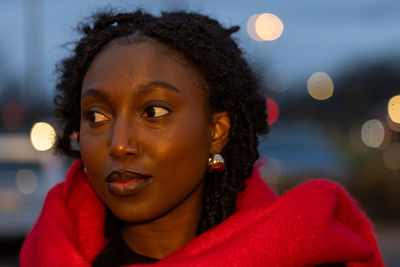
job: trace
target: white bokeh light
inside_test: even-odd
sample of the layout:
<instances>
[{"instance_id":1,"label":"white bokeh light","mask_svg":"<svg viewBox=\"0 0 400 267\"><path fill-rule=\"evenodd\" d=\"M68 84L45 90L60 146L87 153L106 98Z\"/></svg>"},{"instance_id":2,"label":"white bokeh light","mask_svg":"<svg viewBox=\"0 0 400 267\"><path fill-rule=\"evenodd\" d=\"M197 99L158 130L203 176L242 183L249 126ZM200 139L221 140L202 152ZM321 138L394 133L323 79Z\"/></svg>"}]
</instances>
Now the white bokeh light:
<instances>
[{"instance_id":1,"label":"white bokeh light","mask_svg":"<svg viewBox=\"0 0 400 267\"><path fill-rule=\"evenodd\" d=\"M284 28L284 26L280 18L273 14L268 13L264 13L264 14L259 15L256 21L255 22L255 30L258 36L262 39L266 41L272 41L277 39L282 35Z\"/></svg>"},{"instance_id":2,"label":"white bokeh light","mask_svg":"<svg viewBox=\"0 0 400 267\"><path fill-rule=\"evenodd\" d=\"M385 130L383 125L379 120L373 119L364 123L361 128L361 138L365 145L369 146L367 147L377 148L383 143L385 136Z\"/></svg>"},{"instance_id":3,"label":"white bokeh light","mask_svg":"<svg viewBox=\"0 0 400 267\"><path fill-rule=\"evenodd\" d=\"M27 195L33 193L36 189L38 185L38 181L36 176L34 172L32 170L26 169L20 169L22 170L18 170L16 177L16 184L18 189L22 194Z\"/></svg>"},{"instance_id":4,"label":"white bokeh light","mask_svg":"<svg viewBox=\"0 0 400 267\"><path fill-rule=\"evenodd\" d=\"M284 29L284 25L279 17L273 14L267 13L259 14L252 15L249 19L247 23L247 32L251 38L257 41L273 41L279 38L282 34Z\"/></svg>"},{"instance_id":5,"label":"white bokeh light","mask_svg":"<svg viewBox=\"0 0 400 267\"><path fill-rule=\"evenodd\" d=\"M34 148L39 151L45 151L50 149L54 145L55 141L55 131L53 127L49 124L44 122L37 122L39 123L35 123L31 130L30 137L31 142Z\"/></svg>"}]
</instances>

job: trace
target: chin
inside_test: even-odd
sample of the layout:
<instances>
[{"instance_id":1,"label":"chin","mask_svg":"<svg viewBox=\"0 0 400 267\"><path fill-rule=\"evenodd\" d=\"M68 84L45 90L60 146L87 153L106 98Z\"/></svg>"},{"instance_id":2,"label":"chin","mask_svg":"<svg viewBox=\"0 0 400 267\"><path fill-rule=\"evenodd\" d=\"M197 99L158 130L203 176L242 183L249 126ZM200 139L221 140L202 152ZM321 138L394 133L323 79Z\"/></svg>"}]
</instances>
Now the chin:
<instances>
[{"instance_id":1,"label":"chin","mask_svg":"<svg viewBox=\"0 0 400 267\"><path fill-rule=\"evenodd\" d=\"M144 207L140 204L136 205L131 202L119 203L106 203L107 206L116 217L123 221L127 223L144 223L158 218L162 216L164 212L156 212L155 210L148 207Z\"/></svg>"}]
</instances>

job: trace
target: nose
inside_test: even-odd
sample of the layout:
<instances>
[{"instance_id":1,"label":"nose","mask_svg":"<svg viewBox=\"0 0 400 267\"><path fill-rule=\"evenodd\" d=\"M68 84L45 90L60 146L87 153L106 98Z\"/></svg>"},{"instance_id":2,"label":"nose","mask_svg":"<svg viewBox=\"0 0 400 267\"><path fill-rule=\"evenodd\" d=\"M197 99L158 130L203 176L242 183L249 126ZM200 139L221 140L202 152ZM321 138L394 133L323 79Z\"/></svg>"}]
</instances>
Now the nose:
<instances>
[{"instance_id":1,"label":"nose","mask_svg":"<svg viewBox=\"0 0 400 267\"><path fill-rule=\"evenodd\" d=\"M140 151L139 147L137 143L137 136L135 130L131 127L127 121L123 120L117 120L114 124L112 131L111 141L109 148L109 155L114 158L132 157L136 157L139 155Z\"/></svg>"}]
</instances>

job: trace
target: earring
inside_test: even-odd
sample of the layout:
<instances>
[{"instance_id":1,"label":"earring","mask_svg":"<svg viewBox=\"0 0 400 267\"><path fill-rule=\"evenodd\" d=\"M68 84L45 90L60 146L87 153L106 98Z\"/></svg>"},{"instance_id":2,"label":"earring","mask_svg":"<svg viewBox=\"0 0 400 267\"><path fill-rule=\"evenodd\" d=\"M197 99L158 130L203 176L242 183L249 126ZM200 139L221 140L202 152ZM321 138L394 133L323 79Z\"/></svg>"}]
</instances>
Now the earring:
<instances>
[{"instance_id":1,"label":"earring","mask_svg":"<svg viewBox=\"0 0 400 267\"><path fill-rule=\"evenodd\" d=\"M212 156L209 157L208 162L208 171L211 172L220 172L224 170L225 168L225 163L224 159L221 155L217 153Z\"/></svg>"},{"instance_id":2,"label":"earring","mask_svg":"<svg viewBox=\"0 0 400 267\"><path fill-rule=\"evenodd\" d=\"M87 173L87 170L85 166L84 168L83 168L85 173Z\"/></svg>"}]
</instances>

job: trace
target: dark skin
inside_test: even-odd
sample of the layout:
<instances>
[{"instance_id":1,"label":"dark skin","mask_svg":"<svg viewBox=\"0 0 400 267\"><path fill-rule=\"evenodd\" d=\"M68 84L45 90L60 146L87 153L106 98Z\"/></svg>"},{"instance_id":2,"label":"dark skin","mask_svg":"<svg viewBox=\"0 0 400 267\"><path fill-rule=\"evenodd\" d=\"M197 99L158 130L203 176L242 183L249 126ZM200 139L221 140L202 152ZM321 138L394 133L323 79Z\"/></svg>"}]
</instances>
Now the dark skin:
<instances>
[{"instance_id":1,"label":"dark skin","mask_svg":"<svg viewBox=\"0 0 400 267\"><path fill-rule=\"evenodd\" d=\"M204 189L204 175L206 171L209 155L221 152L228 140L230 121L226 112L210 114L207 103L207 97L202 86L202 77L179 53L153 40L148 40L129 44L123 44L117 41L111 42L98 54L86 73L82 86L81 102L80 149L82 158L94 189L100 198L114 214L125 222L122 232L125 241L134 252L147 256L161 259L176 251L195 237L202 210L202 197ZM105 180L111 171L128 169L150 177L148 184L128 196L115 196L108 190Z\"/></svg>"}]
</instances>

